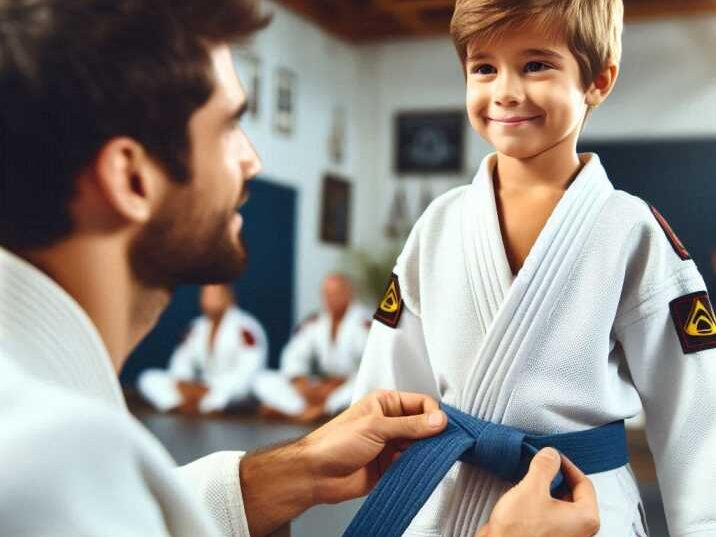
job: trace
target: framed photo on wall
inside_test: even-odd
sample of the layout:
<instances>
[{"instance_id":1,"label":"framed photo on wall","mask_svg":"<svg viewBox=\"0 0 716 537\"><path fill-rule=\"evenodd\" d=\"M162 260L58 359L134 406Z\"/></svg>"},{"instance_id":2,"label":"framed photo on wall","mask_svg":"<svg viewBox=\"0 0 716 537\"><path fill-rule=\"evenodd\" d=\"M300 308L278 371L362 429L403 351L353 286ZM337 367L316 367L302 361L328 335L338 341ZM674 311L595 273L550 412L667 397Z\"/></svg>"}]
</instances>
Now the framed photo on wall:
<instances>
[{"instance_id":1,"label":"framed photo on wall","mask_svg":"<svg viewBox=\"0 0 716 537\"><path fill-rule=\"evenodd\" d=\"M406 112L397 114L395 121L395 169L398 174L462 173L464 168L464 139L465 123L463 110L446 111Z\"/></svg>"},{"instance_id":2,"label":"framed photo on wall","mask_svg":"<svg viewBox=\"0 0 716 537\"><path fill-rule=\"evenodd\" d=\"M253 119L257 119L260 111L260 96L262 87L261 78L261 63L259 58L251 52L244 49L238 49L236 53L237 66L241 79L244 83L247 96L247 111L249 116Z\"/></svg>"},{"instance_id":3,"label":"framed photo on wall","mask_svg":"<svg viewBox=\"0 0 716 537\"><path fill-rule=\"evenodd\" d=\"M295 127L296 87L296 74L287 68L278 68L276 72L275 104L274 117L274 124L276 131L285 134L289 134L293 133Z\"/></svg>"},{"instance_id":4,"label":"framed photo on wall","mask_svg":"<svg viewBox=\"0 0 716 537\"><path fill-rule=\"evenodd\" d=\"M323 180L321 207L320 238L323 242L346 246L349 242L351 205L351 185L349 181L335 175L327 174Z\"/></svg>"}]
</instances>

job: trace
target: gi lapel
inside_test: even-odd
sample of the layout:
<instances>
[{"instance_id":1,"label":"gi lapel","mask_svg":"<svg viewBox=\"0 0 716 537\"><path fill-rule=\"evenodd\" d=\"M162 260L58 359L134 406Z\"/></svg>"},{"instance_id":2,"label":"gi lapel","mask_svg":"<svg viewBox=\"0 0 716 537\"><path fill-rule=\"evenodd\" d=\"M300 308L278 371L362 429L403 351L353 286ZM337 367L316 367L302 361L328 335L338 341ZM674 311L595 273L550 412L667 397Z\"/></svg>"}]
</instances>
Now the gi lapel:
<instances>
[{"instance_id":1,"label":"gi lapel","mask_svg":"<svg viewBox=\"0 0 716 537\"><path fill-rule=\"evenodd\" d=\"M568 276L613 188L597 156L589 154L587 163L559 202L534 245L520 272L510 287L506 275L511 275L502 241L492 184L493 157L486 158L465 201L463 224L465 255L473 298L486 335L473 367L469 372L460 403L461 410L496 423L502 423L504 413L518 379L521 367L547 327L552 310ZM448 527L450 535L461 536L472 535L480 521L480 515L487 516L502 490L501 484L463 468L457 481L460 494L454 495Z\"/></svg>"}]
</instances>

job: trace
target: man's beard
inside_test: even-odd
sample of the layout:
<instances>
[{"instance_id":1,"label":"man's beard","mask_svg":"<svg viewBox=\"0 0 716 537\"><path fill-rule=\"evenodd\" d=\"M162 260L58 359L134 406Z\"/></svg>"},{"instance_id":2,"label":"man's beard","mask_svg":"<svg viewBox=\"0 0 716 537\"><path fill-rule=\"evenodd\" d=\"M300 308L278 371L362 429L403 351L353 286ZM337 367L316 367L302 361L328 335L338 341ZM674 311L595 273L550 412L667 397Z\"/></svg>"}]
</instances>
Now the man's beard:
<instances>
[{"instance_id":1,"label":"man's beard","mask_svg":"<svg viewBox=\"0 0 716 537\"><path fill-rule=\"evenodd\" d=\"M160 288L172 290L180 285L218 283L228 282L237 278L245 266L247 255L245 246L241 237L232 238L229 233L232 214L214 213L211 218L204 218L200 221L181 218L181 207L165 206L135 240L130 251L130 260L133 272L141 284L150 288Z\"/></svg>"}]
</instances>

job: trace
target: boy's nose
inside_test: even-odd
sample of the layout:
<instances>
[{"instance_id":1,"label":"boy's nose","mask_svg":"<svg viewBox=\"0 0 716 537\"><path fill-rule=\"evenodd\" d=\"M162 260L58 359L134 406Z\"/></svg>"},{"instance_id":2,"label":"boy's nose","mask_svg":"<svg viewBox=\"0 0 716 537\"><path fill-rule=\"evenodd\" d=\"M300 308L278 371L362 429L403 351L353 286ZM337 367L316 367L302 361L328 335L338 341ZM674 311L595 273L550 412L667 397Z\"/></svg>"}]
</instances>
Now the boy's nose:
<instances>
[{"instance_id":1,"label":"boy's nose","mask_svg":"<svg viewBox=\"0 0 716 537\"><path fill-rule=\"evenodd\" d=\"M495 104L505 107L513 107L520 104L524 99L524 94L523 89L518 77L517 77L506 74L501 76L495 81L494 92L494 98Z\"/></svg>"}]
</instances>

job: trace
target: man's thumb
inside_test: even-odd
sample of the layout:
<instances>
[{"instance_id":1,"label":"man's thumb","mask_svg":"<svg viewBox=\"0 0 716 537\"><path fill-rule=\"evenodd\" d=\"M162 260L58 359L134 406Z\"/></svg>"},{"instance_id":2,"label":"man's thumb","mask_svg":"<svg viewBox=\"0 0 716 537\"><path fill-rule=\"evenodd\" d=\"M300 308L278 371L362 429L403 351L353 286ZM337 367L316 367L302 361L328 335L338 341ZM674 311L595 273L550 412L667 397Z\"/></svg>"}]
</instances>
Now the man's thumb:
<instances>
[{"instance_id":1,"label":"man's thumb","mask_svg":"<svg viewBox=\"0 0 716 537\"><path fill-rule=\"evenodd\" d=\"M535 455L530 464L529 470L523 481L533 486L549 491L551 483L561 467L561 457L555 449L551 448L544 448Z\"/></svg>"}]
</instances>

